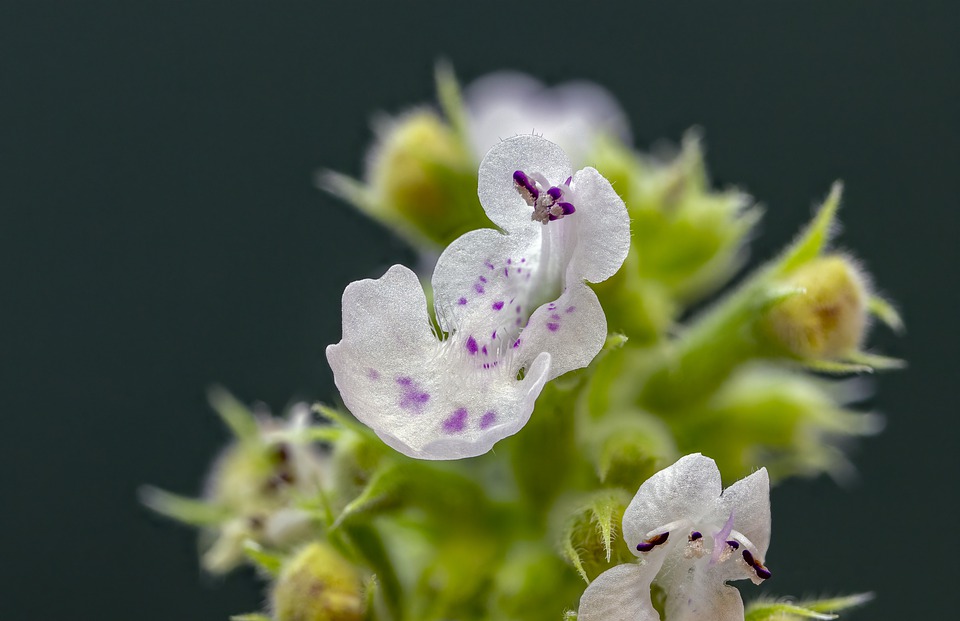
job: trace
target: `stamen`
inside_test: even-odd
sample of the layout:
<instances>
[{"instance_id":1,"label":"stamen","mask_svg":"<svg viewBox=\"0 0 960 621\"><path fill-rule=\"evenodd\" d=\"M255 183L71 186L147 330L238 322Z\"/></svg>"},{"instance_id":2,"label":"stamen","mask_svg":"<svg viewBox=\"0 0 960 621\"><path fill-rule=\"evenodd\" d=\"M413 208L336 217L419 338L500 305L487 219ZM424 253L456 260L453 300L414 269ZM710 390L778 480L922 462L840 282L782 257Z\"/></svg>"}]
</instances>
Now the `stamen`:
<instances>
[{"instance_id":1,"label":"stamen","mask_svg":"<svg viewBox=\"0 0 960 621\"><path fill-rule=\"evenodd\" d=\"M729 545L733 550L735 550L739 549L740 545L738 541L732 540L730 540L725 542Z\"/></svg>"},{"instance_id":2,"label":"stamen","mask_svg":"<svg viewBox=\"0 0 960 621\"><path fill-rule=\"evenodd\" d=\"M636 549L641 552L647 552L659 545L663 544L668 540L669 532L665 532L654 536L638 544Z\"/></svg>"},{"instance_id":3,"label":"stamen","mask_svg":"<svg viewBox=\"0 0 960 621\"><path fill-rule=\"evenodd\" d=\"M764 580L768 579L772 576L772 572L768 569L758 560L757 560L749 550L744 549L742 555L745 561L749 565L754 569L758 577Z\"/></svg>"},{"instance_id":4,"label":"stamen","mask_svg":"<svg viewBox=\"0 0 960 621\"><path fill-rule=\"evenodd\" d=\"M694 541L698 540L702 538L702 533L698 531L692 531L690 535L689 534L689 539L690 541Z\"/></svg>"},{"instance_id":5,"label":"stamen","mask_svg":"<svg viewBox=\"0 0 960 621\"><path fill-rule=\"evenodd\" d=\"M513 178L519 193L526 203L530 206L534 206L539 196L539 191L535 182L528 177L523 171L518 170L513 173Z\"/></svg>"}]
</instances>

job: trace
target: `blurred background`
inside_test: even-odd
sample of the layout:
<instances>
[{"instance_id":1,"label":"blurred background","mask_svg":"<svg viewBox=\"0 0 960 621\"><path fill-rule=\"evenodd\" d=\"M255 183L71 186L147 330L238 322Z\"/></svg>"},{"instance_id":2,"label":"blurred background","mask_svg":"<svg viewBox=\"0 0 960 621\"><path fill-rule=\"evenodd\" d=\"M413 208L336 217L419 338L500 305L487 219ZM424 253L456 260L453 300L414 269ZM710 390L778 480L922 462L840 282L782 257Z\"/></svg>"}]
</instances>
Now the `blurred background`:
<instances>
[{"instance_id":1,"label":"blurred background","mask_svg":"<svg viewBox=\"0 0 960 621\"><path fill-rule=\"evenodd\" d=\"M524 70L550 83L585 77L609 88L630 114L637 145L643 148L697 125L705 129L708 163L717 183L741 185L767 206L753 262L769 257L791 238L836 177L847 181L840 245L862 257L882 291L899 304L908 325L904 339L878 329L871 340L874 349L910 360L910 369L880 377L871 407L887 415L888 430L852 452L861 479L843 489L827 478L783 484L773 493L774 535L768 563L776 573L764 592L802 596L874 590L879 599L852 619L942 618L957 579L958 430L956 398L958 178L960 167L960 4L944 0L769 0L590 3L365 3L202 1L0 1L0 264L3 284L0 609L3 621L63 619L218 619L259 608L264 594L250 571L216 581L200 574L193 531L156 518L138 505L135 489L146 481L182 493L199 493L202 476L227 434L205 403L205 389L215 381L278 410L295 400L336 398L322 350L340 337L339 296L347 283L414 257L400 241L312 184L322 166L359 175L373 112L397 112L434 99L432 69L436 58L450 59L464 82L503 67Z\"/></svg>"}]
</instances>

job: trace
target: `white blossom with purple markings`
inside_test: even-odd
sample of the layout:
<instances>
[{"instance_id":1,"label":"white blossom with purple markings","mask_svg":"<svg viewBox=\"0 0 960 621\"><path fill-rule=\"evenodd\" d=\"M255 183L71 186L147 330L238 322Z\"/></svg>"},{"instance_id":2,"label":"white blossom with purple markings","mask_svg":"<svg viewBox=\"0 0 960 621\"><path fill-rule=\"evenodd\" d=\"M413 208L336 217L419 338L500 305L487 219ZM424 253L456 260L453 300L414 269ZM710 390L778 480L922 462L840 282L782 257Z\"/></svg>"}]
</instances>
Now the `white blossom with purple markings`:
<instances>
[{"instance_id":1,"label":"white blossom with purple markings","mask_svg":"<svg viewBox=\"0 0 960 621\"><path fill-rule=\"evenodd\" d=\"M665 613L667 621L744 621L744 607L738 589L726 584L730 580L748 579L758 584L772 576L763 563L770 537L769 477L763 468L722 491L720 474L713 460L696 453L682 458L643 483L623 515L623 538L632 551L642 559L641 563L620 565L601 574L586 590L580 601L578 621L656 621L661 618L651 602L651 584L657 585L665 594Z\"/></svg>"},{"instance_id":2,"label":"white blossom with purple markings","mask_svg":"<svg viewBox=\"0 0 960 621\"><path fill-rule=\"evenodd\" d=\"M402 266L392 266L382 278L351 283L343 294L343 340L326 351L345 405L388 444L408 456L426 459L457 459L487 453L496 441L518 432L527 421L546 381L588 364L601 349L607 334L606 319L597 297L584 281L601 282L616 273L629 251L629 219L623 202L597 170L587 168L573 173L568 158L558 146L533 134L504 140L490 150L480 165L478 194L487 215L503 232L490 229L473 230L453 242L439 257L432 280L439 337L431 326L424 291L414 272Z\"/></svg>"}]
</instances>

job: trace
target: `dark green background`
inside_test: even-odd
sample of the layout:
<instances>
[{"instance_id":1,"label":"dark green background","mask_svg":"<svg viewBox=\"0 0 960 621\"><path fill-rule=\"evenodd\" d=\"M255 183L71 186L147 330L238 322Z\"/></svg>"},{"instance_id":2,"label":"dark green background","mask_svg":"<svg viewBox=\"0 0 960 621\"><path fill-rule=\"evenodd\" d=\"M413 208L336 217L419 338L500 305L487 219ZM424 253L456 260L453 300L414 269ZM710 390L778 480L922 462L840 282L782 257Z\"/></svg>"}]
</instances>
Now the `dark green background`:
<instances>
[{"instance_id":1,"label":"dark green background","mask_svg":"<svg viewBox=\"0 0 960 621\"><path fill-rule=\"evenodd\" d=\"M880 329L871 343L911 361L910 370L882 377L872 406L888 415L888 430L852 452L862 480L845 490L826 479L794 482L775 490L771 593L803 596L876 589L880 599L853 619L946 619L957 588L957 273L960 59L958 2L907 0L554 3L404 3L76 1L0 1L0 271L2 278L0 617L5 621L71 619L163 620L218 619L259 607L260 587L246 571L218 581L199 574L193 535L138 508L134 491L144 481L191 494L226 435L204 402L204 388L214 381L280 409L293 398L332 400L335 394L322 349L339 338L339 296L345 284L413 256L387 233L313 187L312 175L320 166L359 174L372 112L397 110L432 99L432 64L440 56L451 59L465 80L499 68L519 68L552 82L583 76L608 86L629 111L639 146L678 136L691 124L705 127L709 164L718 182L740 184L769 206L754 257L767 257L792 236L835 177L847 181L841 244L863 258L882 290L900 303L910 330L901 340Z\"/></svg>"}]
</instances>

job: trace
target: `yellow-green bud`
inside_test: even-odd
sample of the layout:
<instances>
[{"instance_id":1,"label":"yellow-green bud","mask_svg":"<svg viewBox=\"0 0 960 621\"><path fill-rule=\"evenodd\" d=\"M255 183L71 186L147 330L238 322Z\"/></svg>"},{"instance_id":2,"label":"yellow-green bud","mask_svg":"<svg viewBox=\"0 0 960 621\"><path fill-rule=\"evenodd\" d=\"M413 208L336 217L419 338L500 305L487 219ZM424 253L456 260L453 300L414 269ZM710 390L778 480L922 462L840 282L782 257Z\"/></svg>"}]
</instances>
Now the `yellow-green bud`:
<instances>
[{"instance_id":1,"label":"yellow-green bud","mask_svg":"<svg viewBox=\"0 0 960 621\"><path fill-rule=\"evenodd\" d=\"M856 352L861 345L866 329L869 294L865 278L851 260L839 255L828 255L811 261L795 270L784 284L798 291L775 304L763 319L762 330L790 354L802 359L837 359Z\"/></svg>"},{"instance_id":2,"label":"yellow-green bud","mask_svg":"<svg viewBox=\"0 0 960 621\"><path fill-rule=\"evenodd\" d=\"M271 601L275 621L359 621L363 615L362 584L355 568L331 547L324 543L314 542L301 549L283 568L271 592Z\"/></svg>"},{"instance_id":3,"label":"yellow-green bud","mask_svg":"<svg viewBox=\"0 0 960 621\"><path fill-rule=\"evenodd\" d=\"M371 154L369 180L376 209L386 218L403 222L431 241L440 244L446 244L464 231L483 226L484 216L476 197L476 164L451 127L430 110L420 110L394 121L384 134L381 142Z\"/></svg>"}]
</instances>

